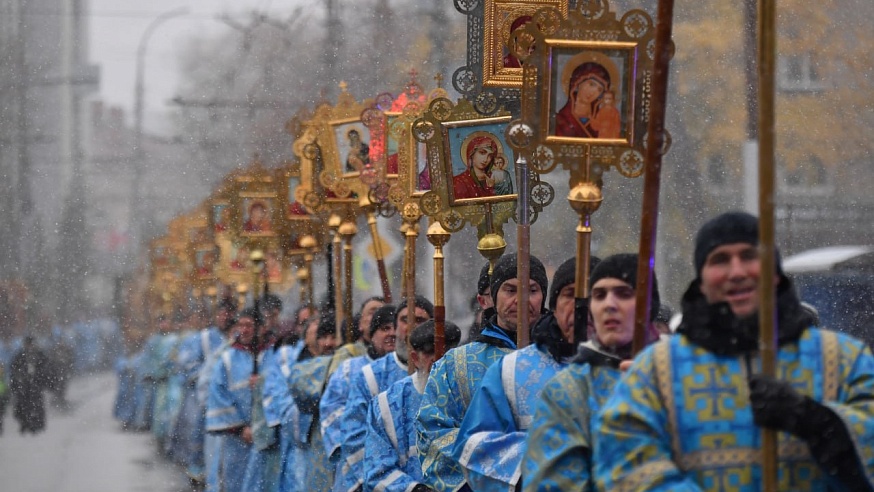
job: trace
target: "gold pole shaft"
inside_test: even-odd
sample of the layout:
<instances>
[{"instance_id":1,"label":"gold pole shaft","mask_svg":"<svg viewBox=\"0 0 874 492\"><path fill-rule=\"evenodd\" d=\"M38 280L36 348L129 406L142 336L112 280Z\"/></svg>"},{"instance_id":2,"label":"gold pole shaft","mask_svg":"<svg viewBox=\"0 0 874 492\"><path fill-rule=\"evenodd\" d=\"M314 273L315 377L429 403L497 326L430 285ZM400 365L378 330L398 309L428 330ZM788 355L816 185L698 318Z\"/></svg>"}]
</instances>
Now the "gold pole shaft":
<instances>
[{"instance_id":1,"label":"gold pole shaft","mask_svg":"<svg viewBox=\"0 0 874 492\"><path fill-rule=\"evenodd\" d=\"M405 273L405 295L407 302L407 306L415 306L415 301L416 289L415 287L416 243L418 235L418 223L411 223L405 234L406 241L405 246L407 257L408 267ZM408 309L407 314L408 318L407 322L410 330L415 326L415 309Z\"/></svg>"},{"instance_id":2,"label":"gold pole shaft","mask_svg":"<svg viewBox=\"0 0 874 492\"><path fill-rule=\"evenodd\" d=\"M344 318L343 287L342 274L343 270L342 265L342 240L338 230L335 230L332 242L334 291L335 321L335 326L337 342L337 346L341 346L343 342L342 326Z\"/></svg>"},{"instance_id":3,"label":"gold pole shaft","mask_svg":"<svg viewBox=\"0 0 874 492\"><path fill-rule=\"evenodd\" d=\"M371 209L367 213L367 220L370 230L373 243L374 253L377 263L378 271L384 298L386 303L392 304L392 296L381 244L381 240L379 232L375 213Z\"/></svg>"},{"instance_id":4,"label":"gold pole shaft","mask_svg":"<svg viewBox=\"0 0 874 492\"><path fill-rule=\"evenodd\" d=\"M345 283L343 295L344 311L344 320L346 323L346 341L351 342L353 336L351 319L353 307L352 285L353 279L352 242L354 237L357 232L357 228L354 222L346 222L341 225L340 232L344 240L343 250L344 254L344 275Z\"/></svg>"},{"instance_id":5,"label":"gold pole shaft","mask_svg":"<svg viewBox=\"0 0 874 492\"><path fill-rule=\"evenodd\" d=\"M656 55L652 85L650 116L647 129L646 166L644 183L636 290L635 322L632 346L632 353L636 355L645 347L646 328L650 322L651 303L657 231L661 170L665 136L664 123L665 119L669 65L672 47L671 38L674 0L659 0L655 47Z\"/></svg>"},{"instance_id":6,"label":"gold pole shaft","mask_svg":"<svg viewBox=\"0 0 874 492\"><path fill-rule=\"evenodd\" d=\"M762 361L762 374L769 377L776 377L776 366L777 339L774 276L775 272L774 227L774 199L775 105L774 99L775 89L776 25L775 0L761 0L759 4L759 41L758 45L759 89L759 236L761 271L759 288L760 310L760 349ZM763 491L777 492L778 468L777 439L776 430L762 428L762 453Z\"/></svg>"},{"instance_id":7,"label":"gold pole shaft","mask_svg":"<svg viewBox=\"0 0 874 492\"><path fill-rule=\"evenodd\" d=\"M446 245L451 237L438 221L436 221L428 227L427 235L428 239L435 248L433 259L434 263L434 292L435 310L434 314L435 328L434 342L435 346L435 357L439 360L445 353L445 322L446 318L444 288L444 256L442 248Z\"/></svg>"}]
</instances>

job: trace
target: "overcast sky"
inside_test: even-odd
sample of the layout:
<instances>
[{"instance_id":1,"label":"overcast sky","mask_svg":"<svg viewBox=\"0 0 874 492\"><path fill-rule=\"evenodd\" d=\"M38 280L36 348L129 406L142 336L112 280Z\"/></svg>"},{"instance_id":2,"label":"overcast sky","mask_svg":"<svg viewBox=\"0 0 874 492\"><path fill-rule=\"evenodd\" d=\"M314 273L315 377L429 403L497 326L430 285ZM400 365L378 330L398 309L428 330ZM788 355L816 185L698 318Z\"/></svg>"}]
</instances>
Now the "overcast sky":
<instances>
[{"instance_id":1,"label":"overcast sky","mask_svg":"<svg viewBox=\"0 0 874 492\"><path fill-rule=\"evenodd\" d=\"M145 126L148 131L164 133L169 130L161 117L169 108L169 100L174 96L178 81L179 54L191 37L217 36L231 28L216 18L224 13L243 22L254 8L280 19L286 19L297 5L323 9L321 0L153 0L146 2L139 0L90 0L90 62L100 66L101 76L99 96L107 105L120 106L126 110L128 121L132 122L137 47L148 25L160 14L180 8L188 8L188 13L167 20L158 26L148 42L144 75L145 97Z\"/></svg>"}]
</instances>

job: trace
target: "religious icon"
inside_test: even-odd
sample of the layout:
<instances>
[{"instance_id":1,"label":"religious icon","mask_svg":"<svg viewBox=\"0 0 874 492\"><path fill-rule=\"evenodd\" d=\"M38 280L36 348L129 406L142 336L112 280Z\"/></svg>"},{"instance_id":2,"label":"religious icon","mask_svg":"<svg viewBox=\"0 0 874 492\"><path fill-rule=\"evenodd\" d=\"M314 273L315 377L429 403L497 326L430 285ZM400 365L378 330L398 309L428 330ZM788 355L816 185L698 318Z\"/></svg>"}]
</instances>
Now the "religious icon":
<instances>
[{"instance_id":1,"label":"religious icon","mask_svg":"<svg viewBox=\"0 0 874 492\"><path fill-rule=\"evenodd\" d=\"M431 190L431 180L429 168L427 162L427 145L422 142L415 142L414 150L416 166L415 190L419 192L425 192Z\"/></svg>"},{"instance_id":2,"label":"religious icon","mask_svg":"<svg viewBox=\"0 0 874 492\"><path fill-rule=\"evenodd\" d=\"M334 126L335 141L338 149L342 166L345 173L361 172L370 162L370 148L368 143L370 138L369 131L365 125L359 121L353 121L353 122L341 124Z\"/></svg>"},{"instance_id":3,"label":"religious icon","mask_svg":"<svg viewBox=\"0 0 874 492\"><path fill-rule=\"evenodd\" d=\"M243 200L243 221L242 232L245 234L255 235L272 233L272 222L273 200L269 198L247 198Z\"/></svg>"},{"instance_id":4,"label":"religious icon","mask_svg":"<svg viewBox=\"0 0 874 492\"><path fill-rule=\"evenodd\" d=\"M522 29L533 20L532 16L527 14L516 17L511 23L506 33L507 45L514 46L517 42L518 30ZM503 53L502 64L503 68L522 68L522 65L519 59L504 45L502 52ZM533 51L533 45L528 50Z\"/></svg>"},{"instance_id":5,"label":"religious icon","mask_svg":"<svg viewBox=\"0 0 874 492\"><path fill-rule=\"evenodd\" d=\"M248 263L250 252L248 247L244 244L239 245L235 244L232 247L230 262L229 267L232 272L246 272L248 269Z\"/></svg>"},{"instance_id":6,"label":"religious icon","mask_svg":"<svg viewBox=\"0 0 874 492\"><path fill-rule=\"evenodd\" d=\"M296 176L288 177L288 207L287 212L289 217L309 215L304 206L296 199L295 193L300 183L300 179Z\"/></svg>"},{"instance_id":7,"label":"religious icon","mask_svg":"<svg viewBox=\"0 0 874 492\"><path fill-rule=\"evenodd\" d=\"M197 278L209 278L213 276L215 270L215 266L217 262L217 253L215 248L205 248L199 249L195 252L195 271Z\"/></svg>"},{"instance_id":8,"label":"religious icon","mask_svg":"<svg viewBox=\"0 0 874 492\"><path fill-rule=\"evenodd\" d=\"M271 248L267 250L265 257L265 268L268 282L273 283L279 283L283 281L282 252L279 248Z\"/></svg>"},{"instance_id":9,"label":"religious icon","mask_svg":"<svg viewBox=\"0 0 874 492\"><path fill-rule=\"evenodd\" d=\"M450 146L452 179L452 197L454 201L478 198L486 198L510 195L514 194L512 170L512 161L507 152L508 147L504 141L503 131L505 123L491 123L485 125L449 127L447 132Z\"/></svg>"},{"instance_id":10,"label":"religious icon","mask_svg":"<svg viewBox=\"0 0 874 492\"><path fill-rule=\"evenodd\" d=\"M553 108L560 108L550 116L550 134L556 137L608 140L626 139L632 116L628 109L633 107L633 85L624 78L634 70L628 70L631 61L630 51L621 49L587 50L581 52L577 49L567 48L553 48L554 69L551 83ZM561 70L560 78L557 71Z\"/></svg>"},{"instance_id":11,"label":"religious icon","mask_svg":"<svg viewBox=\"0 0 874 492\"><path fill-rule=\"evenodd\" d=\"M227 232L229 229L231 221L231 214L232 210L228 203L218 203L213 205L212 210L212 219L214 232L219 233Z\"/></svg>"}]
</instances>

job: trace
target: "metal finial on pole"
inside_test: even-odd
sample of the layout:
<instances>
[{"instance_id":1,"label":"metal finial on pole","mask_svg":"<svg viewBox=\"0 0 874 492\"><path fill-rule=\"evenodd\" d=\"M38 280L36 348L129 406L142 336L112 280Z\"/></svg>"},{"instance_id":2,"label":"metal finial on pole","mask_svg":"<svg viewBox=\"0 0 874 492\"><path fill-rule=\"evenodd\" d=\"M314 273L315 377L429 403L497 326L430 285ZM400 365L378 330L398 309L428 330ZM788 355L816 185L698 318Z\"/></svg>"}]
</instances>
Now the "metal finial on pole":
<instances>
[{"instance_id":1,"label":"metal finial on pole","mask_svg":"<svg viewBox=\"0 0 874 492\"><path fill-rule=\"evenodd\" d=\"M434 257L434 295L435 309L434 313L435 329L434 341L435 345L435 357L438 359L444 355L445 351L445 318L444 279L444 256L442 248L447 244L451 237L450 233L446 231L438 221L434 221L429 227L427 231L427 238L435 248Z\"/></svg>"}]
</instances>

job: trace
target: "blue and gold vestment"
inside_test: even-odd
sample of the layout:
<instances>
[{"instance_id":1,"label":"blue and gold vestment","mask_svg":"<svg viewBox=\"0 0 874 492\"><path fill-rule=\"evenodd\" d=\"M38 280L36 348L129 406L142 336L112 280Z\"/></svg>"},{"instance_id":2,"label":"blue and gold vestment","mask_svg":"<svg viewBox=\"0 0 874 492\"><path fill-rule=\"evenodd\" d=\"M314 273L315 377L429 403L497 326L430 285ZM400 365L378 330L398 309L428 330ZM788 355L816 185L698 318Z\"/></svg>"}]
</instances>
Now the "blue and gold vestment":
<instances>
[{"instance_id":1,"label":"blue and gold vestment","mask_svg":"<svg viewBox=\"0 0 874 492\"><path fill-rule=\"evenodd\" d=\"M329 374L329 380L320 403L321 427L321 436L324 442L326 454L330 457L340 450L343 439L343 416L350 392L352 376L361 372L362 367L374 361L369 357L365 355L347 359L342 362L333 374Z\"/></svg>"},{"instance_id":2,"label":"blue and gold vestment","mask_svg":"<svg viewBox=\"0 0 874 492\"><path fill-rule=\"evenodd\" d=\"M513 491L521 476L521 464L525 446L525 440L533 418L535 404L543 387L566 364L558 361L541 345L530 345L522 349L508 354L486 371L479 388L476 392L462 422L452 453L453 458L461 465L467 481L474 491Z\"/></svg>"},{"instance_id":3,"label":"blue and gold vestment","mask_svg":"<svg viewBox=\"0 0 874 492\"><path fill-rule=\"evenodd\" d=\"M676 335L647 349L636 358L632 367L618 384L597 419L595 472L599 490L670 491L759 491L761 484L761 429L754 424L749 401L747 361L745 355L718 355L692 343L686 335ZM848 431L869 485L874 482L874 380L874 357L863 343L842 334L812 328L804 330L798 340L781 346L777 358L777 379L790 382L796 391L824 405L838 416ZM778 432L779 459L778 490L805 491L845 490L842 485L825 473L811 455L809 444L787 433Z\"/></svg>"},{"instance_id":4,"label":"blue and gold vestment","mask_svg":"<svg viewBox=\"0 0 874 492\"><path fill-rule=\"evenodd\" d=\"M312 490L327 491L332 487L333 477L319 432L319 401L326 383L327 372L332 356L319 356L300 361L293 365L289 376L291 397L299 413L299 421L292 425L299 428L301 432L295 432L295 445L297 452L294 459L304 472L302 483L297 484L297 490L308 491ZM284 486L289 478L284 468L281 483ZM293 409L288 409L289 414L293 415Z\"/></svg>"},{"instance_id":5,"label":"blue and gold vestment","mask_svg":"<svg viewBox=\"0 0 874 492\"><path fill-rule=\"evenodd\" d=\"M477 341L449 350L433 367L424 391L416 424L417 432L417 446L422 463L423 479L428 486L440 492L456 492L465 485L462 469L452 456L452 449L463 419L474 394L488 368L509 352L516 349L515 341L497 326L492 324L485 327Z\"/></svg>"},{"instance_id":6,"label":"blue and gold vestment","mask_svg":"<svg viewBox=\"0 0 874 492\"><path fill-rule=\"evenodd\" d=\"M416 437L414 424L420 405L421 393L424 389L425 379L415 374L395 383L376 397L370 406L367 423L364 468L364 490L395 492L403 492L411 490L422 482L421 464L416 446Z\"/></svg>"},{"instance_id":7,"label":"blue and gold vestment","mask_svg":"<svg viewBox=\"0 0 874 492\"><path fill-rule=\"evenodd\" d=\"M607 399L620 376L618 369L608 365L592 365L588 363L572 363L547 382L535 407L535 414L527 440L522 466L523 490L527 492L543 491L566 492L595 492L594 481L592 475L592 460L593 438L591 424L596 413Z\"/></svg>"},{"instance_id":8,"label":"blue and gold vestment","mask_svg":"<svg viewBox=\"0 0 874 492\"><path fill-rule=\"evenodd\" d=\"M342 432L343 436L340 469L337 475L338 482L335 491L351 492L363 483L364 472L363 465L367 414L371 401L381 392L386 390L394 383L408 376L408 366L393 352L373 362L363 366L359 372L352 375L348 399L342 417Z\"/></svg>"}]
</instances>

